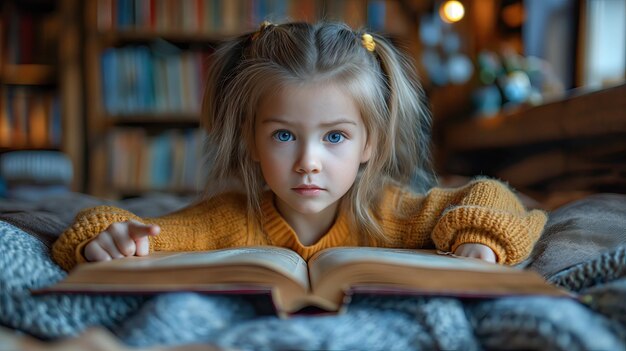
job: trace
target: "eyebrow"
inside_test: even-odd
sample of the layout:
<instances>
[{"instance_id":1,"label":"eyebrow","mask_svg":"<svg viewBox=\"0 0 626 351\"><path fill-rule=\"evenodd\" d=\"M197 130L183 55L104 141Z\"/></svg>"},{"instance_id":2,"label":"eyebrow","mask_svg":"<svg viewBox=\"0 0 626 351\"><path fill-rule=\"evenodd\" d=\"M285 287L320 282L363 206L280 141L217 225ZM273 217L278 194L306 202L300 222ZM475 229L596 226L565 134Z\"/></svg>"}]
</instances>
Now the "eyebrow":
<instances>
[{"instance_id":1,"label":"eyebrow","mask_svg":"<svg viewBox=\"0 0 626 351\"><path fill-rule=\"evenodd\" d=\"M354 121L346 119L340 119L332 121L331 121L324 123L321 124L322 127L329 127L342 124L347 124L356 125L358 124ZM268 118L270 119L266 119L261 122L262 124L271 123L277 123L289 125L293 124L289 122L278 118Z\"/></svg>"}]
</instances>

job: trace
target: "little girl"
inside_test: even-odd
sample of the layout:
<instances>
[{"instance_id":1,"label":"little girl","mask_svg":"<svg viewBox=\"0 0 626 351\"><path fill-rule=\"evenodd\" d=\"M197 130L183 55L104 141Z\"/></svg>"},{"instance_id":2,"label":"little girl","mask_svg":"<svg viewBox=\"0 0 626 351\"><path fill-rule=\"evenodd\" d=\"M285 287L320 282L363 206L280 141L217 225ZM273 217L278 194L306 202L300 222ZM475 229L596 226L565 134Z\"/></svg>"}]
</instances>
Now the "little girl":
<instances>
[{"instance_id":1,"label":"little girl","mask_svg":"<svg viewBox=\"0 0 626 351\"><path fill-rule=\"evenodd\" d=\"M292 249L307 259L324 248L355 245L401 248L431 248L505 264L515 264L527 257L542 231L547 216L541 211L526 211L508 187L496 180L480 179L456 189L433 188L434 178L429 159L429 117L414 70L408 60L382 36L353 30L344 24L328 23L313 24L291 23L277 25L264 23L259 30L228 42L214 54L204 99L202 122L208 134L209 172L205 199L180 211L157 218L142 218L119 208L102 206L84 210L54 244L53 255L57 263L68 270L78 263L147 255L153 251L207 250L250 245L274 245Z\"/></svg>"}]
</instances>

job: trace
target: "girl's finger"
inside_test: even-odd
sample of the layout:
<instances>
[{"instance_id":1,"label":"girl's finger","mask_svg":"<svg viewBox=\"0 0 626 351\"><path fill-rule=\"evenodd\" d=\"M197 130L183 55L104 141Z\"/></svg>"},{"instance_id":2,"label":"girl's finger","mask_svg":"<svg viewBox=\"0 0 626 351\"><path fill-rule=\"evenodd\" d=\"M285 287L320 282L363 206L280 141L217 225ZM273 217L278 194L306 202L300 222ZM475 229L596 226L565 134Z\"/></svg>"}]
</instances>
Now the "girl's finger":
<instances>
[{"instance_id":1,"label":"girl's finger","mask_svg":"<svg viewBox=\"0 0 626 351\"><path fill-rule=\"evenodd\" d=\"M98 236L95 240L100 244L101 248L109 254L112 259L117 259L125 257L120 251L114 241L111 234L107 231L104 231L98 235Z\"/></svg>"},{"instance_id":2,"label":"girl's finger","mask_svg":"<svg viewBox=\"0 0 626 351\"><path fill-rule=\"evenodd\" d=\"M125 256L131 256L135 255L136 249L135 241L131 238L128 227L122 230L111 232L111 236L115 245L120 253Z\"/></svg>"},{"instance_id":3,"label":"girl's finger","mask_svg":"<svg viewBox=\"0 0 626 351\"><path fill-rule=\"evenodd\" d=\"M158 235L160 232L160 227L156 225L150 224L145 224L132 220L131 220L127 222L128 224L128 231L131 238L136 241L140 239L145 237Z\"/></svg>"},{"instance_id":4,"label":"girl's finger","mask_svg":"<svg viewBox=\"0 0 626 351\"><path fill-rule=\"evenodd\" d=\"M144 236L136 240L135 239L136 250L135 255L138 256L145 256L149 254L149 238Z\"/></svg>"},{"instance_id":5,"label":"girl's finger","mask_svg":"<svg viewBox=\"0 0 626 351\"><path fill-rule=\"evenodd\" d=\"M496 257L495 253L491 250L487 250L481 255L482 257L480 258L488 262L495 263L496 261Z\"/></svg>"},{"instance_id":6,"label":"girl's finger","mask_svg":"<svg viewBox=\"0 0 626 351\"><path fill-rule=\"evenodd\" d=\"M84 256L86 260L90 262L99 261L107 261L112 259L110 255L102 248L98 242L94 240L87 244L84 249Z\"/></svg>"}]
</instances>

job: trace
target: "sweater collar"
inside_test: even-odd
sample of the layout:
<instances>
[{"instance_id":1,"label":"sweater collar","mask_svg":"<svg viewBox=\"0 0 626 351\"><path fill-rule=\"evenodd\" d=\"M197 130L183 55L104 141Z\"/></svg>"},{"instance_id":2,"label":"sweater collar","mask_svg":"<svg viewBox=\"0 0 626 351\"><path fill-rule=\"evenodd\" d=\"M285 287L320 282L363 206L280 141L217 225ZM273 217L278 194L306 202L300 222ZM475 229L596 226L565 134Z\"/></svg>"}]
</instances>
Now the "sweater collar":
<instances>
[{"instance_id":1,"label":"sweater collar","mask_svg":"<svg viewBox=\"0 0 626 351\"><path fill-rule=\"evenodd\" d=\"M340 210L338 215L330 229L313 245L305 246L299 240L295 232L278 211L274 203L274 193L268 190L263 196L261 203L261 208L262 216L261 221L262 227L270 239L272 245L291 248L302 256L307 259L314 253L322 249L346 245L350 232L348 219L344 211Z\"/></svg>"}]
</instances>

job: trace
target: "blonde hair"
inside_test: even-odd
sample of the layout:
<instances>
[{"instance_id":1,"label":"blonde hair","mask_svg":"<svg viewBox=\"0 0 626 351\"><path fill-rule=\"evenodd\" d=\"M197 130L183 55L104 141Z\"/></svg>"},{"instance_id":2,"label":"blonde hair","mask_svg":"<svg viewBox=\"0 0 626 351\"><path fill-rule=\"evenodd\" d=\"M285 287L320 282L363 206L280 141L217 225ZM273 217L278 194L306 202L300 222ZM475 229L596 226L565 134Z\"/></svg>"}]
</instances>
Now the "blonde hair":
<instances>
[{"instance_id":1,"label":"blonde hair","mask_svg":"<svg viewBox=\"0 0 626 351\"><path fill-rule=\"evenodd\" d=\"M365 31L354 31L343 23L288 23L279 25L263 25L259 31L247 34L225 43L213 54L204 96L202 124L208 134L206 149L208 168L205 196L211 196L227 190L245 189L248 201L248 213L251 218L259 219L261 196L265 186L259 165L251 158L255 112L260 101L267 90L289 85L316 82L332 82L345 89L358 104L372 150L370 160L362 165L354 184L342 200L342 207L350 216L362 243L386 239L376 219L378 212L377 203L385 186L391 183L421 192L430 188L435 180L430 160L430 115L424 103L423 93L410 60L382 36L371 32L376 48L371 52L362 45L361 38Z\"/></svg>"}]
</instances>

